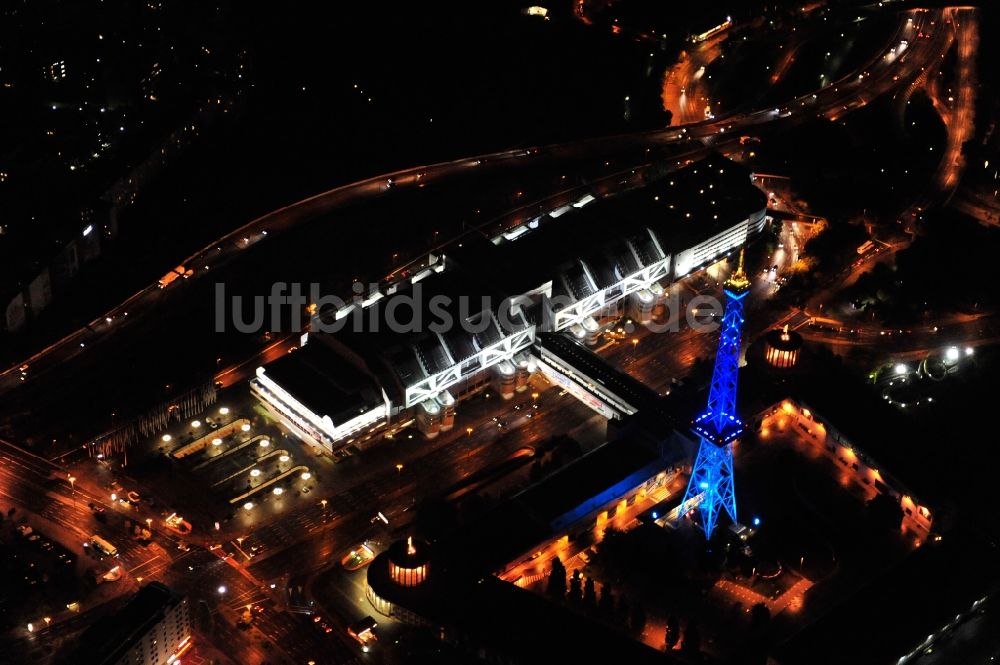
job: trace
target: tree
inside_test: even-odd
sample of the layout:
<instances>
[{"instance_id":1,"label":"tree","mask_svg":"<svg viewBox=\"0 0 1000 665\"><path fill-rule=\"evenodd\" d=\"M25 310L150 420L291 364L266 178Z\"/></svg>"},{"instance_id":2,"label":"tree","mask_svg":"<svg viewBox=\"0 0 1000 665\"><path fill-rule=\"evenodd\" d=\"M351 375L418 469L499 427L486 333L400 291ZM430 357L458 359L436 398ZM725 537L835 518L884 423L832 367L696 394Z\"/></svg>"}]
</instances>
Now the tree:
<instances>
[{"instance_id":1,"label":"tree","mask_svg":"<svg viewBox=\"0 0 1000 665\"><path fill-rule=\"evenodd\" d=\"M457 507L455 503L439 497L434 497L426 500L417 507L416 514L417 528L429 539L433 541L442 535L450 533L456 529L459 524Z\"/></svg>"},{"instance_id":2,"label":"tree","mask_svg":"<svg viewBox=\"0 0 1000 665\"><path fill-rule=\"evenodd\" d=\"M690 620L684 633L684 639L682 645L682 650L689 654L695 654L700 651L701 637L699 628L695 620Z\"/></svg>"},{"instance_id":3,"label":"tree","mask_svg":"<svg viewBox=\"0 0 1000 665\"><path fill-rule=\"evenodd\" d=\"M619 625L623 627L627 626L631 608L629 599L623 593L617 598L615 622Z\"/></svg>"},{"instance_id":4,"label":"tree","mask_svg":"<svg viewBox=\"0 0 1000 665\"><path fill-rule=\"evenodd\" d=\"M680 639L680 626L677 617L673 615L669 615L666 621L665 646L665 650L670 651L676 646Z\"/></svg>"},{"instance_id":5,"label":"tree","mask_svg":"<svg viewBox=\"0 0 1000 665\"><path fill-rule=\"evenodd\" d=\"M582 577L579 569L575 569L571 578L568 597L572 602L577 603L582 602Z\"/></svg>"},{"instance_id":6,"label":"tree","mask_svg":"<svg viewBox=\"0 0 1000 665\"><path fill-rule=\"evenodd\" d=\"M769 608L763 603L757 603L750 609L750 628L753 633L760 635L765 633L770 624L771 616Z\"/></svg>"},{"instance_id":7,"label":"tree","mask_svg":"<svg viewBox=\"0 0 1000 665\"><path fill-rule=\"evenodd\" d=\"M548 594L555 599L562 599L566 592L566 569L559 558L555 557L552 561L550 574L548 579L547 590Z\"/></svg>"},{"instance_id":8,"label":"tree","mask_svg":"<svg viewBox=\"0 0 1000 665\"><path fill-rule=\"evenodd\" d=\"M630 616L629 628L636 637L641 636L645 628L647 621L647 616L641 603L637 603L633 605Z\"/></svg>"},{"instance_id":9,"label":"tree","mask_svg":"<svg viewBox=\"0 0 1000 665\"><path fill-rule=\"evenodd\" d=\"M878 529L888 531L894 531L899 529L903 516L903 512L897 500L888 494L882 493L878 493L873 499L869 501L867 505L870 517L873 523Z\"/></svg>"},{"instance_id":10,"label":"tree","mask_svg":"<svg viewBox=\"0 0 1000 665\"><path fill-rule=\"evenodd\" d=\"M585 582L583 593L583 604L588 611L596 610L597 604L596 586L593 577L588 577Z\"/></svg>"},{"instance_id":11,"label":"tree","mask_svg":"<svg viewBox=\"0 0 1000 665\"><path fill-rule=\"evenodd\" d=\"M613 618L615 613L615 598L609 585L605 583L606 584L602 584L600 597L597 608L599 613L605 620L609 620Z\"/></svg>"}]
</instances>

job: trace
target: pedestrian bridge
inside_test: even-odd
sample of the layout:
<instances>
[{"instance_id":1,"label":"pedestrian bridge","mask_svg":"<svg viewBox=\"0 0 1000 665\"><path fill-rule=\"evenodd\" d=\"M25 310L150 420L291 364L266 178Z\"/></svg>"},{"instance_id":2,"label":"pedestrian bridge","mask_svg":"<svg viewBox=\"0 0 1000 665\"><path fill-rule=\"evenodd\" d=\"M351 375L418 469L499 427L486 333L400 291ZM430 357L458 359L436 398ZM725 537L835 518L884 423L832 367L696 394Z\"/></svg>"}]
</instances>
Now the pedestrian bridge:
<instances>
[{"instance_id":1,"label":"pedestrian bridge","mask_svg":"<svg viewBox=\"0 0 1000 665\"><path fill-rule=\"evenodd\" d=\"M538 361L540 370L554 383L558 384L600 414L610 419L620 419L645 409L661 409L662 401L657 393L636 379L612 366L595 353L561 333L538 333L532 351Z\"/></svg>"}]
</instances>

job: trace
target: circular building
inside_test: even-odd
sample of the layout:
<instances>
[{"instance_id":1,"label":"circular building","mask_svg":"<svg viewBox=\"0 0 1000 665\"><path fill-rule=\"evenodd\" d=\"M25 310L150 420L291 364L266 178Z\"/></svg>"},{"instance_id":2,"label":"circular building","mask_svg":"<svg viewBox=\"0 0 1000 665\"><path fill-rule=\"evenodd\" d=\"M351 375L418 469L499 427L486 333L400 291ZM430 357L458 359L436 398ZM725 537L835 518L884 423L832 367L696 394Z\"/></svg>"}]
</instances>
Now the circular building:
<instances>
[{"instance_id":1,"label":"circular building","mask_svg":"<svg viewBox=\"0 0 1000 665\"><path fill-rule=\"evenodd\" d=\"M389 574L392 581L400 586L409 587L415 586L425 581L427 575L429 558L429 548L421 544L419 549L411 537L404 541L397 541L388 549Z\"/></svg>"},{"instance_id":2,"label":"circular building","mask_svg":"<svg viewBox=\"0 0 1000 665\"><path fill-rule=\"evenodd\" d=\"M430 592L424 588L427 584L431 554L431 549L428 543L416 541L411 537L406 540L393 543L388 550L377 556L368 567L365 586L366 596L373 608L381 614L395 618L406 623L417 624L424 623L419 616L405 608L419 604Z\"/></svg>"},{"instance_id":3,"label":"circular building","mask_svg":"<svg viewBox=\"0 0 1000 665\"><path fill-rule=\"evenodd\" d=\"M793 367L797 364L803 344L802 336L794 331L790 331L787 325L781 330L772 330L765 335L765 359L772 366L781 369L785 369Z\"/></svg>"}]
</instances>

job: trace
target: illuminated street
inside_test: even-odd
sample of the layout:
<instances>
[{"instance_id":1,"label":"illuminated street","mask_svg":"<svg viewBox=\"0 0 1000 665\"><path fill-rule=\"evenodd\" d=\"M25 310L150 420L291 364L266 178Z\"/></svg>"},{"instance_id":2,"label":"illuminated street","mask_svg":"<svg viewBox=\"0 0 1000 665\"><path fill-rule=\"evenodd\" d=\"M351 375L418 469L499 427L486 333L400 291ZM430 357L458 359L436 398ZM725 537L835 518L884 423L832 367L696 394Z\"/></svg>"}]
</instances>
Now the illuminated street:
<instances>
[{"instance_id":1,"label":"illuminated street","mask_svg":"<svg viewBox=\"0 0 1000 665\"><path fill-rule=\"evenodd\" d=\"M1000 589L990 430L1000 347L997 59L1000 6L899 1L716 0L670 7L627 0L453 9L444 5L164 3L86 2L13 6L5 14L0 80L10 117L0 157L3 324L0 328L0 663L14 665L288 665L596 662L761 665L988 663L1000 656L994 609Z\"/></svg>"}]
</instances>

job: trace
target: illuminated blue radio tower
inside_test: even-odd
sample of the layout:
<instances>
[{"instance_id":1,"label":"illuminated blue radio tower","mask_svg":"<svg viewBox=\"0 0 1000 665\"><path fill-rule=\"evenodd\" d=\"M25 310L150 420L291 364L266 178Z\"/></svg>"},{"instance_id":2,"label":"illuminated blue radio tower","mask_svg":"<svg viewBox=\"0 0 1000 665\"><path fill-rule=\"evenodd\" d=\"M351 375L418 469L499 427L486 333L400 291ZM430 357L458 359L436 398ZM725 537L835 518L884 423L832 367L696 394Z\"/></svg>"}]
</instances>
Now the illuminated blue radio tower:
<instances>
[{"instance_id":1,"label":"illuminated blue radio tower","mask_svg":"<svg viewBox=\"0 0 1000 665\"><path fill-rule=\"evenodd\" d=\"M736 523L736 506L733 471L733 441L741 435L745 427L736 414L736 401L741 332L743 321L743 300L749 291L750 283L744 271L744 258L741 250L738 267L723 287L727 299L706 410L694 420L692 428L700 440L699 450L681 506L680 515L686 514L689 503L697 501L706 538L710 538L722 510Z\"/></svg>"}]
</instances>

